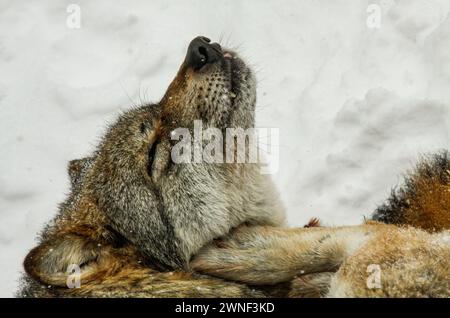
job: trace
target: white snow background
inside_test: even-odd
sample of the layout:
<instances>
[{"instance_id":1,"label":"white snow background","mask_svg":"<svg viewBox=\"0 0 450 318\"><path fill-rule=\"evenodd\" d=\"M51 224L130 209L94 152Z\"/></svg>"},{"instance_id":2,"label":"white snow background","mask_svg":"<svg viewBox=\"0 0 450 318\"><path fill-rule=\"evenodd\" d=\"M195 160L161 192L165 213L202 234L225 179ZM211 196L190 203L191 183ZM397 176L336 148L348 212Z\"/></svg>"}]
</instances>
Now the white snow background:
<instances>
[{"instance_id":1,"label":"white snow background","mask_svg":"<svg viewBox=\"0 0 450 318\"><path fill-rule=\"evenodd\" d=\"M247 1L129 1L34 1L0 0L0 296L11 297L16 289L22 261L28 250L34 246L36 234L57 211L57 204L63 200L70 187L66 167L69 160L86 156L93 150L106 126L122 110L145 101L158 101L176 73L191 39L198 35L204 35L238 50L255 69L259 80L258 91L257 125L261 127L278 127L280 131L280 169L274 177L287 210L290 226L301 226L312 217L318 217L329 225L357 224L388 196L390 189L401 181L402 174L418 160L419 155L450 147L449 127L450 119L450 0L363 1L359 0ZM67 6L73 2L81 7L81 29L71 29L66 26ZM366 21L370 15L366 10L371 3L378 4L382 11L380 28L368 28Z\"/></svg>"}]
</instances>

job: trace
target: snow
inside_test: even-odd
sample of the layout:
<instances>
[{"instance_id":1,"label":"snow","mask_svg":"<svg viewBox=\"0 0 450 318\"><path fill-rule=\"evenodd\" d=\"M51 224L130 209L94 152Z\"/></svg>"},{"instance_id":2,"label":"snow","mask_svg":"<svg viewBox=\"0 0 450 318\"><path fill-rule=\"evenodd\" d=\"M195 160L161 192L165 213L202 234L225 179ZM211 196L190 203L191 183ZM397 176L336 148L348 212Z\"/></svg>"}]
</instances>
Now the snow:
<instances>
[{"instance_id":1,"label":"snow","mask_svg":"<svg viewBox=\"0 0 450 318\"><path fill-rule=\"evenodd\" d=\"M75 1L81 9L81 28L72 30L66 26L68 1L24 1L0 0L0 221L0 296L11 297L16 288L22 261L27 251L34 246L36 234L53 215L70 187L65 167L69 160L90 154L103 132L106 122L113 120L120 111L145 101L158 101L178 69L190 40L197 35L204 35L236 49L254 66L259 80L257 122L259 127L278 127L280 131L280 169L274 177L286 206L290 225L302 225L312 217L318 217L329 225L358 224L389 194L390 188L401 181L401 174L415 163L420 154L450 147L450 17L448 0L348 1L277 1L129 1ZM366 25L368 4L379 4L382 13L379 28L370 28Z\"/></svg>"}]
</instances>

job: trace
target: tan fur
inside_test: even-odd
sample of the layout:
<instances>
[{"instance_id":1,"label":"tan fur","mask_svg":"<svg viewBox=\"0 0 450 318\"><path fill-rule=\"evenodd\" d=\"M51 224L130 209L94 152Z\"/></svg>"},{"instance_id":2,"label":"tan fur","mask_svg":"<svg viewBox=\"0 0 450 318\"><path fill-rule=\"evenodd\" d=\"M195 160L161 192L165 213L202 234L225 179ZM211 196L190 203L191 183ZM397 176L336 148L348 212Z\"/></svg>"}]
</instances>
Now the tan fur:
<instances>
[{"instance_id":1,"label":"tan fur","mask_svg":"<svg viewBox=\"0 0 450 318\"><path fill-rule=\"evenodd\" d=\"M422 180L418 180L418 192L416 196L408 198L412 204L408 212L405 216L405 223L418 227L433 231L439 231L446 228L450 228L450 211L445 208L450 206L450 185L442 185L439 181L434 180L422 182ZM419 212L420 211L427 211L427 215Z\"/></svg>"},{"instance_id":2,"label":"tan fur","mask_svg":"<svg viewBox=\"0 0 450 318\"><path fill-rule=\"evenodd\" d=\"M450 230L432 234L410 227L403 228L373 222L361 226L326 228L292 229L282 229L267 227L242 228L230 235L221 243L221 247L209 246L204 248L196 257L191 264L198 271L219 277L254 285L279 283L306 275L304 281L296 279L297 287L293 286L291 296L306 296L316 289L316 296L321 294L330 297L450 297ZM381 288L372 288L367 282L370 278L369 265L379 265L381 270ZM320 273L316 279L319 283L310 283L314 278L314 273Z\"/></svg>"},{"instance_id":3,"label":"tan fur","mask_svg":"<svg viewBox=\"0 0 450 318\"><path fill-rule=\"evenodd\" d=\"M440 231L444 229L450 229L450 153L446 150L435 154L426 156L418 163L414 170L408 173L405 177L404 184L399 188L393 190L390 198L374 212L373 219L387 223L401 225L409 225L427 230L431 232Z\"/></svg>"}]
</instances>

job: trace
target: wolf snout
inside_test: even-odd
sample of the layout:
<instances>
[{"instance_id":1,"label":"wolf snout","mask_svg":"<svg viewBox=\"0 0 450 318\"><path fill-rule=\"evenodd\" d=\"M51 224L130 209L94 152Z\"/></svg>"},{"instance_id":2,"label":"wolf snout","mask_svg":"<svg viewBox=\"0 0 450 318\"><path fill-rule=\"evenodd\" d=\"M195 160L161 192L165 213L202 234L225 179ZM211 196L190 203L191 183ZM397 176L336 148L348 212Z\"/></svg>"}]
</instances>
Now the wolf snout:
<instances>
[{"instance_id":1,"label":"wolf snout","mask_svg":"<svg viewBox=\"0 0 450 318\"><path fill-rule=\"evenodd\" d=\"M221 47L218 43L211 43L210 39L203 36L199 36L194 38L189 45L185 61L187 67L191 67L195 70L198 70L204 66L208 64L212 64L218 61L223 57L223 53Z\"/></svg>"}]
</instances>

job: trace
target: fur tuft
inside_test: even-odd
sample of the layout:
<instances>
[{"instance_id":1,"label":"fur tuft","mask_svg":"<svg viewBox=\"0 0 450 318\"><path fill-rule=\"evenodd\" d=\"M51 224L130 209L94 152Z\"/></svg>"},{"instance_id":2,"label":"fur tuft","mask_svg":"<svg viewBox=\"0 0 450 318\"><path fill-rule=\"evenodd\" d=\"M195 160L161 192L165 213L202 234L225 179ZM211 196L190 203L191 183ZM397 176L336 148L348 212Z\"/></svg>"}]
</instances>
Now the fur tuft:
<instances>
[{"instance_id":1,"label":"fur tuft","mask_svg":"<svg viewBox=\"0 0 450 318\"><path fill-rule=\"evenodd\" d=\"M416 166L415 170L407 175L403 186L397 189L393 189L390 198L373 213L372 219L378 221L391 224L402 225L408 225L424 229L431 232L438 231L445 229L450 229L450 154L447 150L427 157Z\"/></svg>"}]
</instances>

